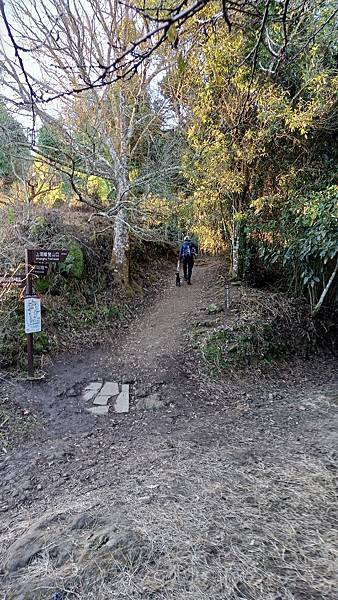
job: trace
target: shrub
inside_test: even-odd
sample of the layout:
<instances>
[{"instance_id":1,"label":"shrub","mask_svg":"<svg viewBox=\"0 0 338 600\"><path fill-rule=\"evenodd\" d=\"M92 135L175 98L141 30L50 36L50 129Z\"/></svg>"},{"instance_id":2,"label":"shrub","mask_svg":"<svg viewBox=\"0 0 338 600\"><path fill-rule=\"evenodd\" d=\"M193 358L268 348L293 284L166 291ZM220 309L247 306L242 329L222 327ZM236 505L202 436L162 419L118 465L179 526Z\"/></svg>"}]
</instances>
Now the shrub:
<instances>
[{"instance_id":1,"label":"shrub","mask_svg":"<svg viewBox=\"0 0 338 600\"><path fill-rule=\"evenodd\" d=\"M214 368L221 370L231 367L245 367L262 361L269 362L293 356L307 357L312 353L317 351L324 345L328 345L333 351L334 335L334 328L332 324L314 320L311 316L310 308L303 299L288 298L287 294L277 293L269 293L246 289L236 307L239 311L240 316L228 328L216 331L206 337L202 346L202 352L207 362Z\"/></svg>"}]
</instances>

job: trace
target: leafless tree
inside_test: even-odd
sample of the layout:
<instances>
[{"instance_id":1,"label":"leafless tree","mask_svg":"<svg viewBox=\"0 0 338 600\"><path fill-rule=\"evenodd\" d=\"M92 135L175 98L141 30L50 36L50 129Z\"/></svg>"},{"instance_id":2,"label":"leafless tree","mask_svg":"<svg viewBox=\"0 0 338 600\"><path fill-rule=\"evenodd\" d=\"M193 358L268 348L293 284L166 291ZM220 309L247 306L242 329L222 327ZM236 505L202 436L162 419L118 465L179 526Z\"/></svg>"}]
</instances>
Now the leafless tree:
<instances>
[{"instance_id":1,"label":"leafless tree","mask_svg":"<svg viewBox=\"0 0 338 600\"><path fill-rule=\"evenodd\" d=\"M104 87L119 79L129 77L138 72L140 68L165 41L169 40L174 47L178 47L180 35L186 24L194 17L196 25L204 29L222 19L226 21L229 31L249 27L251 34L251 47L243 62L251 63L253 72L258 66L269 73L276 73L285 61L293 61L313 43L320 32L330 24L334 26L338 11L334 2L327 0L223 0L219 2L212 0L181 0L168 6L161 0L156 4L143 0L135 2L126 0L84 0L67 2L52 0L41 2L31 0L21 3L9 0L6 6L4 0L0 0L0 10L12 55L11 67L5 52L5 71L8 79L7 83L16 89L20 79L21 91L25 90L25 101L30 105L49 103L63 96L78 94L89 89ZM315 11L326 14L326 18L320 21L316 30L310 31L295 49L293 41L302 27L309 11ZM33 67L35 54L44 47L51 61L45 63L38 77ZM60 73L65 67L67 71L67 85L59 86ZM260 50L263 46L270 58L264 64L259 59ZM120 27L125 17L134 27ZM83 44L84 38L91 36L94 44ZM64 42L71 38L71 47L66 50ZM108 52L101 38L110 44ZM45 75L45 86L41 82L41 75Z\"/></svg>"},{"instance_id":2,"label":"leafless tree","mask_svg":"<svg viewBox=\"0 0 338 600\"><path fill-rule=\"evenodd\" d=\"M79 172L104 178L114 187L110 205L104 212L106 216L114 219L115 237L112 255L113 263L123 280L128 280L129 215L131 207L135 205L134 189L144 183L156 174L142 172L131 175L131 168L143 139L147 137L157 116L166 110L166 101L162 98L157 103L156 115L150 110L144 112L143 107L149 103L149 89L163 68L163 63L155 59L143 60L133 78L121 78L104 87L90 84L98 79L104 65L110 64L130 45L130 40L147 34L148 22L131 8L113 0L84 0L80 2L70 2L62 0L37 3L33 0L28 1L20 6L15 3L10 4L20 43L13 56L8 58L8 49L3 42L2 49L6 85L13 102L21 104L32 111L34 118L55 130L64 150L58 154L56 148L50 154L32 139L32 148L36 154L68 175L76 193L81 194L81 186L76 186L74 175ZM18 59L24 42L29 50L31 68L30 75L25 75L22 61ZM37 98L43 98L46 93L58 96L58 105L51 111L49 104L37 102ZM82 94L74 96L68 90L82 87ZM166 165L165 169L169 173L178 167ZM92 208L98 212L101 207L92 201ZM83 193L80 199L91 202Z\"/></svg>"}]
</instances>

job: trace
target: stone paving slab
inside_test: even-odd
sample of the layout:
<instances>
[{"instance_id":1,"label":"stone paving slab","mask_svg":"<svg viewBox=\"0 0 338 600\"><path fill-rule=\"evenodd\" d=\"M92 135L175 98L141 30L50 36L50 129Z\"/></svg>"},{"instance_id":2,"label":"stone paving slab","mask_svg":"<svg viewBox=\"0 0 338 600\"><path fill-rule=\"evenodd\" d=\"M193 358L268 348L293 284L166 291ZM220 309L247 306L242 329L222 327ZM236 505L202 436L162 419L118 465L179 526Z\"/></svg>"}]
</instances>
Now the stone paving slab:
<instances>
[{"instance_id":1,"label":"stone paving slab","mask_svg":"<svg viewBox=\"0 0 338 600\"><path fill-rule=\"evenodd\" d=\"M107 381L103 386L100 392L100 395L105 396L111 397L116 396L119 394L119 386L117 382L115 382Z\"/></svg>"},{"instance_id":2,"label":"stone paving slab","mask_svg":"<svg viewBox=\"0 0 338 600\"><path fill-rule=\"evenodd\" d=\"M125 413L129 412L129 403L130 387L127 383L122 385L122 390L116 399L114 409L116 413Z\"/></svg>"},{"instance_id":3,"label":"stone paving slab","mask_svg":"<svg viewBox=\"0 0 338 600\"><path fill-rule=\"evenodd\" d=\"M86 387L83 393L83 400L86 401L92 400L98 393L101 389L103 384L102 382L90 382Z\"/></svg>"},{"instance_id":4,"label":"stone paving slab","mask_svg":"<svg viewBox=\"0 0 338 600\"><path fill-rule=\"evenodd\" d=\"M104 406L108 405L108 402L111 397L112 396L106 396L101 394L103 393L99 393L92 403L95 405L99 405Z\"/></svg>"},{"instance_id":5,"label":"stone paving slab","mask_svg":"<svg viewBox=\"0 0 338 600\"><path fill-rule=\"evenodd\" d=\"M95 406L88 408L86 408L87 412L90 412L91 414L98 415L108 415L108 411L109 409L108 405L106 406Z\"/></svg>"}]
</instances>

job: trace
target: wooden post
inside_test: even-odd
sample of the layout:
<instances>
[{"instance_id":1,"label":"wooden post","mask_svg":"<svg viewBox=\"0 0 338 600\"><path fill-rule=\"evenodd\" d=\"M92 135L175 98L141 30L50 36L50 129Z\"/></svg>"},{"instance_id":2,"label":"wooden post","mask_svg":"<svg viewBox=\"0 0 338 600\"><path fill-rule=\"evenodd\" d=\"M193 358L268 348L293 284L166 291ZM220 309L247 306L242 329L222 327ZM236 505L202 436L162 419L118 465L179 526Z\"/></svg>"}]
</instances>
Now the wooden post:
<instances>
[{"instance_id":1,"label":"wooden post","mask_svg":"<svg viewBox=\"0 0 338 600\"><path fill-rule=\"evenodd\" d=\"M224 288L224 308L225 316L226 316L230 307L231 300L230 295L230 287L228 282L226 278L225 277Z\"/></svg>"},{"instance_id":2,"label":"wooden post","mask_svg":"<svg viewBox=\"0 0 338 600\"><path fill-rule=\"evenodd\" d=\"M31 251L27 249L25 251L25 268L26 282L25 297L32 296L33 292L32 278ZM28 375L33 378L34 374L34 352L33 333L27 333L27 351L28 371Z\"/></svg>"}]
</instances>

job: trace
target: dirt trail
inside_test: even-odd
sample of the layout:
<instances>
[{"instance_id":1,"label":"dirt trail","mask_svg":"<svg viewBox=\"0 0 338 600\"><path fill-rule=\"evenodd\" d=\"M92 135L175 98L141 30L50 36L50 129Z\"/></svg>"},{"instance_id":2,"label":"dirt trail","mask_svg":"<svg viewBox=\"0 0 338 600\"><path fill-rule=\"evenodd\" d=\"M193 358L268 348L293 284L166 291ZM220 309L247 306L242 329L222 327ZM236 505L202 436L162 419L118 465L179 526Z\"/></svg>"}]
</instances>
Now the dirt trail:
<instances>
[{"instance_id":1,"label":"dirt trail","mask_svg":"<svg viewBox=\"0 0 338 600\"><path fill-rule=\"evenodd\" d=\"M87 351L73 357L70 364L67 357L55 362L54 366L48 370L48 382L31 386L33 392L39 391L40 399L44 394L54 396L52 387L57 384L56 395L75 385L100 377L107 379L116 377L134 382L137 377L148 378L149 372L157 378L156 372L159 368L164 373L171 367L171 363L176 360L184 341L184 335L193 321L208 304L208 298L212 299L212 288L221 263L217 260L209 261L198 261L194 271L194 285L190 287L185 284L178 288L174 287L174 273L171 274L165 287L158 295L153 304L133 320L128 329L113 342L109 348Z\"/></svg>"},{"instance_id":2,"label":"dirt trail","mask_svg":"<svg viewBox=\"0 0 338 600\"><path fill-rule=\"evenodd\" d=\"M188 329L193 319L206 305L207 292L214 281L219 267L219 261L197 261L194 273L194 285L189 287L184 283L178 288L174 287L174 276L172 275L169 284L153 304L140 319L135 321L129 333L119 347L117 355L112 356L113 363L123 365L125 369L136 368L139 373L168 365L168 360L176 359L182 345L184 334Z\"/></svg>"},{"instance_id":3,"label":"dirt trail","mask_svg":"<svg viewBox=\"0 0 338 600\"><path fill-rule=\"evenodd\" d=\"M150 308L140 313L109 347L59 359L49 370L46 381L32 384L10 384L1 390L19 410L28 408L38 418L34 436L1 459L0 526L0 598L8 600L104 600L108 599L195 600L334 600L338 597L333 565L338 552L335 536L336 525L334 485L337 456L334 449L337 432L337 390L332 377L333 364L318 359L312 364L291 363L282 374L263 378L259 376L218 381L207 376L192 348L188 333L194 321L207 318L205 309L220 292L218 260L206 260L196 266L192 287L175 288L173 274ZM100 378L131 383L132 394L130 414L96 417L86 412L82 392L85 384ZM157 411L137 410L137 398L157 392L161 402ZM193 356L192 368L185 362L186 355Z\"/></svg>"}]
</instances>

